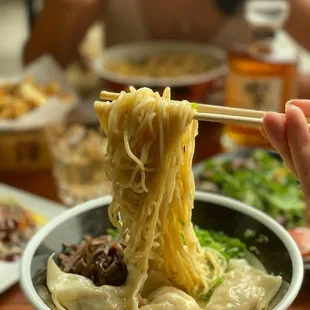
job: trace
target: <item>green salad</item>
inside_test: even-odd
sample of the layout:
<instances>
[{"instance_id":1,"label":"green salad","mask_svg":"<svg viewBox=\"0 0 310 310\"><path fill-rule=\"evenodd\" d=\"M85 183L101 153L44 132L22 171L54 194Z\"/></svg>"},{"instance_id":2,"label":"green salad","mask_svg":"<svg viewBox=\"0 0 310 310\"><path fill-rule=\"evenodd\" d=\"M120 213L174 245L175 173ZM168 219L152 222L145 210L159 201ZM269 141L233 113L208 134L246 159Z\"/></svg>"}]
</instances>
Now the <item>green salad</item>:
<instances>
[{"instance_id":1,"label":"green salad","mask_svg":"<svg viewBox=\"0 0 310 310\"><path fill-rule=\"evenodd\" d=\"M255 150L250 155L231 158L211 158L205 162L204 170L200 174L196 182L197 189L211 192L215 192L238 200L255 207L260 210L264 211L288 229L304 225L304 216L305 204L302 191L298 182L295 177L283 163L269 153L263 150Z\"/></svg>"}]
</instances>

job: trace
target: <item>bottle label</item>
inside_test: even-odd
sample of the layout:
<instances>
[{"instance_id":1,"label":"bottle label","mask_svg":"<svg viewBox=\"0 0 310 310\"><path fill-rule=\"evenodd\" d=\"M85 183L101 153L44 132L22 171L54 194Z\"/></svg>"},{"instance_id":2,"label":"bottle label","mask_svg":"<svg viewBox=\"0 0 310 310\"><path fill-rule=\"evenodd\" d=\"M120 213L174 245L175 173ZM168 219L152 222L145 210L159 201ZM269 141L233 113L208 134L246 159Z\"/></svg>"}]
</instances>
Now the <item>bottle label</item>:
<instances>
[{"instance_id":1,"label":"bottle label","mask_svg":"<svg viewBox=\"0 0 310 310\"><path fill-rule=\"evenodd\" d=\"M283 80L278 77L252 77L241 75L231 73L228 78L227 91L227 105L232 107L248 109L267 111L273 111L280 112L282 107L282 102Z\"/></svg>"}]
</instances>

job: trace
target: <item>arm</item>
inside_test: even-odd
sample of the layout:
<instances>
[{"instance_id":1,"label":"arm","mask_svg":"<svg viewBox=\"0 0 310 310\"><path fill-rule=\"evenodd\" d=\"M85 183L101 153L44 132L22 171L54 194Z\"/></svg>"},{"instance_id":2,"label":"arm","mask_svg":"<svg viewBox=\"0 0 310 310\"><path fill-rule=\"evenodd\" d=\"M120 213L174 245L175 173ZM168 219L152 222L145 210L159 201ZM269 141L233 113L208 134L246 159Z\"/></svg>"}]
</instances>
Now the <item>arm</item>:
<instances>
[{"instance_id":1,"label":"arm","mask_svg":"<svg viewBox=\"0 0 310 310\"><path fill-rule=\"evenodd\" d=\"M50 54L64 67L68 65L71 61L78 57L78 47L87 31L92 24L102 16L103 4L104 0L46 0L45 5L41 13L36 20L31 34L29 39L26 43L24 48L23 59L25 65L43 54Z\"/></svg>"},{"instance_id":2,"label":"arm","mask_svg":"<svg viewBox=\"0 0 310 310\"><path fill-rule=\"evenodd\" d=\"M301 46L310 51L310 43L309 36L308 32L310 27L310 0L287 0L291 2L290 14L289 18L286 24L285 29Z\"/></svg>"}]
</instances>

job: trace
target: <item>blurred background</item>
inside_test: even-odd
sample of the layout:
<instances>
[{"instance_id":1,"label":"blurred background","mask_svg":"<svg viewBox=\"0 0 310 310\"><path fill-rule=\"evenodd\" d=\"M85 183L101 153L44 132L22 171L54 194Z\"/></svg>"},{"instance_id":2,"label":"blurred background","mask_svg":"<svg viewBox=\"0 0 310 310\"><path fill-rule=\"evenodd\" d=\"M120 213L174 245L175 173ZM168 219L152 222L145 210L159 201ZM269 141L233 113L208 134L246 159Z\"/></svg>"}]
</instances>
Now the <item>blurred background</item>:
<instances>
[{"instance_id":1,"label":"blurred background","mask_svg":"<svg viewBox=\"0 0 310 310\"><path fill-rule=\"evenodd\" d=\"M1 75L2 77L14 75L22 70L21 56L22 50L23 45L26 39L29 34L29 23L27 11L26 1L12 0L14 1L5 0L1 2L0 6L1 32L1 42L2 40L0 55L0 61Z\"/></svg>"},{"instance_id":2,"label":"blurred background","mask_svg":"<svg viewBox=\"0 0 310 310\"><path fill-rule=\"evenodd\" d=\"M0 7L0 15L1 37L2 41L0 53L0 72L2 77L11 76L22 70L21 54L24 43L28 36L36 14L41 11L43 4L43 0L1 0ZM297 45L300 51L300 66L302 70L309 71L310 69L310 57L307 51L301 47L295 42L283 31L281 34L282 40L284 45ZM101 35L102 29L99 27L94 26L92 30L93 38L92 42L87 43L89 46L89 50L93 49L93 50L100 49L100 43L94 39Z\"/></svg>"},{"instance_id":3,"label":"blurred background","mask_svg":"<svg viewBox=\"0 0 310 310\"><path fill-rule=\"evenodd\" d=\"M271 1L239 0L228 2L217 0L212 3L190 3L184 0L176 12L173 0L162 10L163 3L142 5L138 0L122 1L95 0L85 1L58 0L52 1L30 0L1 0L0 5L0 181L62 202L68 206L111 192L110 187L104 173L97 173L104 170L106 142L93 108L93 101L98 100L101 89L118 92L132 85L136 87L148 86L160 92L167 86L172 87L172 98L215 106L220 105L253 109L283 111L286 100L299 97L310 98L310 55L308 50L310 43L304 30L310 10L303 0L275 0ZM273 149L255 128L201 122L196 140L195 165L221 153L229 153L258 148L269 152ZM206 11L212 17L211 22L206 19ZM37 182L47 186L36 187ZM190 6L193 12L187 15Z\"/></svg>"},{"instance_id":4,"label":"blurred background","mask_svg":"<svg viewBox=\"0 0 310 310\"><path fill-rule=\"evenodd\" d=\"M0 169L1 181L61 201L69 206L111 192L104 173L98 175L97 170L104 170L106 142L93 108L93 101L98 100L101 89L118 92L132 85L136 87L148 86L160 92L167 86L172 87L172 98L213 105L220 105L253 109L283 111L285 102L290 99L299 97L310 98L310 55L308 51L310 43L302 27L307 25L308 9L303 0L285 1L236 0L229 2L218 0L211 3L190 3L184 0L176 12L173 1L162 10L163 3L142 5L139 1L104 1L96 0L75 2L70 0L45 1L37 0L1 0L0 5ZM271 147L256 129L240 126L223 126L219 124L201 122L197 139L194 163L199 163L219 153L259 148L272 151ZM50 185L40 189L28 180L41 180ZM210 23L203 12L208 12L212 18ZM189 6L193 12L187 16ZM97 186L98 182L107 186Z\"/></svg>"},{"instance_id":5,"label":"blurred background","mask_svg":"<svg viewBox=\"0 0 310 310\"><path fill-rule=\"evenodd\" d=\"M308 0L216 0L212 1L172 0L142 1L134 0L0 0L0 197L14 197L19 202L0 204L0 210L8 205L40 210L49 218L51 210L62 209L113 192L105 174L107 140L101 129L93 108L94 100L100 100L100 90L119 92L131 85L138 87L147 86L161 93L167 85L171 87L173 99L218 106L283 112L287 101L294 98L310 99L310 39L308 33L310 26L310 6ZM194 158L194 170L197 189L214 192L240 200L267 213L288 229L305 225L305 205L299 183L257 129L243 126L225 126L216 123L200 122ZM0 300L0 310L16 310L14 302L25 304L24 309L31 310L17 285ZM310 309L309 296L305 293L299 303L305 306L291 309Z\"/></svg>"}]
</instances>

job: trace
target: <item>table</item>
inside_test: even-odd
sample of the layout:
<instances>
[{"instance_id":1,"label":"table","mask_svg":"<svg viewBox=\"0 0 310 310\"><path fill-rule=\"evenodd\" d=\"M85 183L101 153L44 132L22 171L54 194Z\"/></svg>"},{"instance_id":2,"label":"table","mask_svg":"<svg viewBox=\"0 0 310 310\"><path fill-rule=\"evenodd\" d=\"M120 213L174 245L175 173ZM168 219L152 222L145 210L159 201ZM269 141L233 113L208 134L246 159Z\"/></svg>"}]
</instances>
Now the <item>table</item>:
<instances>
[{"instance_id":1,"label":"table","mask_svg":"<svg viewBox=\"0 0 310 310\"><path fill-rule=\"evenodd\" d=\"M55 201L59 201L57 194L56 187L52 176L51 171L41 171L43 172L21 173L8 173L0 172L0 182L19 188ZM204 131L209 135L207 141L203 136L199 136L196 142L196 147L198 154L195 159L198 160L202 157L206 157L218 153L221 149L217 138L219 134L219 130L218 126L212 124L200 131L200 132ZM34 310L34 308L28 303L21 290L18 284L17 284L0 296L0 310ZM310 309L310 271L305 276L303 287L295 302L288 310L306 310Z\"/></svg>"},{"instance_id":2,"label":"table","mask_svg":"<svg viewBox=\"0 0 310 310\"><path fill-rule=\"evenodd\" d=\"M32 193L38 195L42 196L48 199L60 202L59 198L57 196L57 192L55 183L51 173L51 171L41 171L43 172L22 173L0 172L0 183L5 183L9 185ZM0 310L34 310L35 308L27 301L22 292L18 283L12 287L12 288L0 295Z\"/></svg>"}]
</instances>

